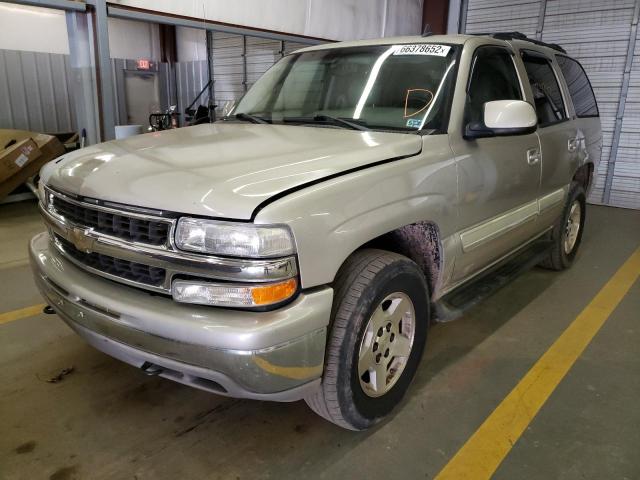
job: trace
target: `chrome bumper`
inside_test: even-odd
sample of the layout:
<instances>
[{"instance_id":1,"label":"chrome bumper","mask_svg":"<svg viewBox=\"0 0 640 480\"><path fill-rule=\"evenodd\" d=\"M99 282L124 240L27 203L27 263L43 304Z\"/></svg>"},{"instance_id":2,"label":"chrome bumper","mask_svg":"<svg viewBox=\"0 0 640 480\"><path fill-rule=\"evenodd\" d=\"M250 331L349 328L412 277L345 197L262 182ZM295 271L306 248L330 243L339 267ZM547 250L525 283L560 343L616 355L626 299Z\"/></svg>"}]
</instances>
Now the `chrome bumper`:
<instances>
[{"instance_id":1,"label":"chrome bumper","mask_svg":"<svg viewBox=\"0 0 640 480\"><path fill-rule=\"evenodd\" d=\"M292 303L284 308L268 312L246 312L179 304L170 299L114 283L83 271L67 260L52 245L46 232L33 237L30 246L30 256L36 282L43 296L65 322L97 349L138 367L152 365L155 372L162 376L199 388L235 397L291 401L301 399L307 391L316 387L322 374L327 326L329 322L333 292L330 287L302 294Z\"/></svg>"}]
</instances>

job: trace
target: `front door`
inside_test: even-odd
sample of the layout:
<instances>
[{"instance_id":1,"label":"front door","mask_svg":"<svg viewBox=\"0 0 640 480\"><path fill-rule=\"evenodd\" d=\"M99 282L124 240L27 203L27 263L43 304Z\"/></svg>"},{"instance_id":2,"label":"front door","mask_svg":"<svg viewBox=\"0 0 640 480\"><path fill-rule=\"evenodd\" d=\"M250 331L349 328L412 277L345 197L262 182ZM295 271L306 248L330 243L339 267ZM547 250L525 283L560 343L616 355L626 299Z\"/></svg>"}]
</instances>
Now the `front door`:
<instances>
[{"instance_id":1,"label":"front door","mask_svg":"<svg viewBox=\"0 0 640 480\"><path fill-rule=\"evenodd\" d=\"M451 145L456 158L458 173L459 209L459 228L462 253L456 261L453 277L454 284L476 273L524 243L533 235L538 214L537 198L539 191L541 168L541 154L539 140L536 133L469 140L463 139L463 127L461 131L451 132ZM467 93L464 117L464 124L483 120L485 102L497 100L525 99L511 50L496 46L482 46L477 49L473 59Z\"/></svg>"}]
</instances>

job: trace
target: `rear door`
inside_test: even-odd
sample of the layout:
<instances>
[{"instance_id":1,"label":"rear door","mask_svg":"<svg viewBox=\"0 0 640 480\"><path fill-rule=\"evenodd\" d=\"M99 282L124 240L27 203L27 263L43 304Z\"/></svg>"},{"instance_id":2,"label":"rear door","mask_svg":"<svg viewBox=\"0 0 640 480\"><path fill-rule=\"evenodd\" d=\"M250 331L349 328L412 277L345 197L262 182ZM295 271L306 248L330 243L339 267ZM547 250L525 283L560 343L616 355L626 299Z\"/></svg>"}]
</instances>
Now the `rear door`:
<instances>
[{"instance_id":1,"label":"rear door","mask_svg":"<svg viewBox=\"0 0 640 480\"><path fill-rule=\"evenodd\" d=\"M538 119L538 133L541 145L541 180L539 196L540 216L538 222L538 231L542 231L554 223L562 212L566 197L568 184L578 166L578 153L582 143L580 134L571 120L567 107L568 103L563 95L559 80L560 74L552 59L539 52L523 49L520 53L532 92Z\"/></svg>"},{"instance_id":2,"label":"rear door","mask_svg":"<svg viewBox=\"0 0 640 480\"><path fill-rule=\"evenodd\" d=\"M524 100L525 96L522 88L523 81L517 73L513 50L501 46L485 45L476 49L471 60L471 70L465 92L456 91L456 97L465 96L463 121L458 125L450 125L450 140L457 162L459 197L459 223L462 254L456 260L453 277L453 281L457 283L479 271L524 243L531 237L538 212L537 201L541 170L539 141L536 133L469 140L463 138L464 125L470 122L483 120L484 103L496 100Z\"/></svg>"},{"instance_id":3,"label":"rear door","mask_svg":"<svg viewBox=\"0 0 640 480\"><path fill-rule=\"evenodd\" d=\"M564 86L567 97L572 100L573 109L569 109L580 140L578 155L579 164L589 163L593 164L592 173L592 179L598 174L602 151L602 134L598 107L592 86L582 66L575 59L556 53L555 60L564 80Z\"/></svg>"}]
</instances>

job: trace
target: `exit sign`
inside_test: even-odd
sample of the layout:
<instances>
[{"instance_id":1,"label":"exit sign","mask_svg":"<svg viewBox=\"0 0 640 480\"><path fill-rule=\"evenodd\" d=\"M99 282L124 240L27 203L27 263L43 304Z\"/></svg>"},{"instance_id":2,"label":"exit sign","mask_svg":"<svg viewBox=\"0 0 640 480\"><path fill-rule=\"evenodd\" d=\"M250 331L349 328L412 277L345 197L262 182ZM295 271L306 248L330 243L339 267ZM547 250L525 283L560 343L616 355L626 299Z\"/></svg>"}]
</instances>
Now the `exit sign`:
<instances>
[{"instance_id":1,"label":"exit sign","mask_svg":"<svg viewBox=\"0 0 640 480\"><path fill-rule=\"evenodd\" d=\"M138 59L137 62L137 69L140 70L149 70L151 66L151 62L149 60L145 59Z\"/></svg>"}]
</instances>

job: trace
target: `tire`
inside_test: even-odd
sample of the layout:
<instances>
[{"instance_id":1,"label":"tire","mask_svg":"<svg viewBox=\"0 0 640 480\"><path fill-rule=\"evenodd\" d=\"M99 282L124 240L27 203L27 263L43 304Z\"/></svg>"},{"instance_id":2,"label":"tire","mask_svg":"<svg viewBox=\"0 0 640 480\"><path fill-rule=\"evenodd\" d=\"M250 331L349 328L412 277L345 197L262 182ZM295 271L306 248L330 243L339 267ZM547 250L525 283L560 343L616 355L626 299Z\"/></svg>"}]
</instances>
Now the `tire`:
<instances>
[{"instance_id":1,"label":"tire","mask_svg":"<svg viewBox=\"0 0 640 480\"><path fill-rule=\"evenodd\" d=\"M557 271L563 270L569 268L573 262L580 245L583 232L586 215L586 197L583 187L577 183L573 183L570 189L565 207L562 215L554 227L551 233L552 246L547 257L540 265L544 268ZM579 217L576 221L576 212Z\"/></svg>"},{"instance_id":2,"label":"tire","mask_svg":"<svg viewBox=\"0 0 640 480\"><path fill-rule=\"evenodd\" d=\"M335 280L331 328L328 338L324 372L320 388L311 396L304 399L310 408L330 422L350 430L365 430L383 419L401 401L413 378L423 353L429 320L428 286L421 270L414 262L401 255L381 250L366 249L354 253L341 268ZM363 372L363 368L370 364L371 368Z\"/></svg>"}]
</instances>

